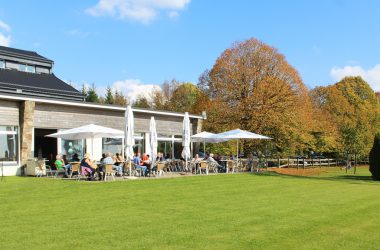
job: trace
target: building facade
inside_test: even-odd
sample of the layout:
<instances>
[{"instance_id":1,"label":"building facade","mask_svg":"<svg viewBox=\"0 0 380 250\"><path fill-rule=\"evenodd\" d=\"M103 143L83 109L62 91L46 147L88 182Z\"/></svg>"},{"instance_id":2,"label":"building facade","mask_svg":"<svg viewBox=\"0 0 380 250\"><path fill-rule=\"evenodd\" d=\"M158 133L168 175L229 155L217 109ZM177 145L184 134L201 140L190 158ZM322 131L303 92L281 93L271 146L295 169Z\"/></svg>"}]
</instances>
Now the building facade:
<instances>
[{"instance_id":1,"label":"building facade","mask_svg":"<svg viewBox=\"0 0 380 250\"><path fill-rule=\"evenodd\" d=\"M33 52L0 46L0 166L4 175L12 175L21 174L21 168L29 158L37 157L46 159L50 162L54 160L56 154L65 154L69 158L76 153L81 156L86 152L93 150L92 154L95 159L100 159L103 152L120 153L122 149L122 139L101 138L92 140L76 140L72 141L46 137L48 134L93 123L102 126L123 130L125 107L110 105L104 105L84 102L84 98L79 91L62 81L53 74L53 61ZM180 113L134 108L136 146L134 151L149 152L149 122L151 117L155 117L158 136L158 150L171 158L179 158L182 148L182 125L184 114ZM202 117L198 115L190 115L192 134L200 132L202 124Z\"/></svg>"}]
</instances>

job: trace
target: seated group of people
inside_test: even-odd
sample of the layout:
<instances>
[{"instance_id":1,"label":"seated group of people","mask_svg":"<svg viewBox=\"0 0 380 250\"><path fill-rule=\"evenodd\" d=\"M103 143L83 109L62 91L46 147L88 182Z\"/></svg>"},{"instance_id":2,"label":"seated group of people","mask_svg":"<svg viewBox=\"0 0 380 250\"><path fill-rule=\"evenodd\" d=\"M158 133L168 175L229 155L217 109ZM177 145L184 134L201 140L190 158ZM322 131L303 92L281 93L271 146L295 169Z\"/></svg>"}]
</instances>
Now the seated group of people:
<instances>
[{"instance_id":1,"label":"seated group of people","mask_svg":"<svg viewBox=\"0 0 380 250\"><path fill-rule=\"evenodd\" d=\"M78 154L74 154L72 159L69 161L74 162L80 162L81 170L83 175L89 176L89 179L94 179L95 173L97 173L100 179L104 179L104 175L105 169L105 165L109 164L113 164L113 169L116 170L116 175L122 176L123 172L123 168L124 160L122 156L117 152L113 158L110 152L102 155L102 158L99 165L97 165L90 159L90 154L86 153L81 161ZM56 170L64 170L66 177L70 175L72 166L69 162L66 155L61 156L57 154L53 169Z\"/></svg>"}]
</instances>

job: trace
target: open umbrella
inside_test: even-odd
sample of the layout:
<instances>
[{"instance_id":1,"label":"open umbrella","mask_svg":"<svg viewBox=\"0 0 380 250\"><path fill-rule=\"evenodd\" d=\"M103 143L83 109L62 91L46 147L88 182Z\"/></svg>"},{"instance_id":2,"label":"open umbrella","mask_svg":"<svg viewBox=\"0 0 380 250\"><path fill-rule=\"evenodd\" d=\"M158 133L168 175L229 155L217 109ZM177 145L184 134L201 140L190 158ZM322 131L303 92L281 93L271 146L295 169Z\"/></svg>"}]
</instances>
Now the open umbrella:
<instances>
[{"instance_id":1,"label":"open umbrella","mask_svg":"<svg viewBox=\"0 0 380 250\"><path fill-rule=\"evenodd\" d=\"M48 137L52 137L64 139L68 140L89 139L91 139L92 149L92 154L94 153L93 148L93 139L96 138L119 138L123 136L123 131L106 127L101 126L92 124L87 125L62 131L48 135L46 136Z\"/></svg>"},{"instance_id":2,"label":"open umbrella","mask_svg":"<svg viewBox=\"0 0 380 250\"><path fill-rule=\"evenodd\" d=\"M134 134L134 118L131 106L129 104L126 109L125 116L125 125L124 129L125 145L125 159L130 162L129 163L130 172L131 174L131 162L133 158L133 147L135 143Z\"/></svg>"},{"instance_id":3,"label":"open umbrella","mask_svg":"<svg viewBox=\"0 0 380 250\"><path fill-rule=\"evenodd\" d=\"M188 112L185 112L185 114L183 122L182 138L182 142L183 150L181 154L182 158L185 159L185 164L186 162L185 169L187 169L187 162L190 157L191 152L190 151L190 121Z\"/></svg>"},{"instance_id":4,"label":"open umbrella","mask_svg":"<svg viewBox=\"0 0 380 250\"><path fill-rule=\"evenodd\" d=\"M215 143L217 143L227 141L227 139L223 139L215 138L215 134L214 133L206 132L208 131L204 131L197 134L191 136L191 141L194 142L203 142L204 154L205 152L205 146L206 142Z\"/></svg>"},{"instance_id":5,"label":"open umbrella","mask_svg":"<svg viewBox=\"0 0 380 250\"><path fill-rule=\"evenodd\" d=\"M149 132L150 136L150 145L152 164L151 166L154 167L155 165L155 160L157 156L157 148L158 144L156 127L156 123L154 117L151 117L150 124L150 128Z\"/></svg>"},{"instance_id":6,"label":"open umbrella","mask_svg":"<svg viewBox=\"0 0 380 250\"><path fill-rule=\"evenodd\" d=\"M236 130L232 130L221 133L214 135L214 138L217 139L223 139L230 140L237 139L237 160L238 162L239 152L239 139L272 139L272 138L265 136L253 133L245 130L235 129Z\"/></svg>"}]
</instances>

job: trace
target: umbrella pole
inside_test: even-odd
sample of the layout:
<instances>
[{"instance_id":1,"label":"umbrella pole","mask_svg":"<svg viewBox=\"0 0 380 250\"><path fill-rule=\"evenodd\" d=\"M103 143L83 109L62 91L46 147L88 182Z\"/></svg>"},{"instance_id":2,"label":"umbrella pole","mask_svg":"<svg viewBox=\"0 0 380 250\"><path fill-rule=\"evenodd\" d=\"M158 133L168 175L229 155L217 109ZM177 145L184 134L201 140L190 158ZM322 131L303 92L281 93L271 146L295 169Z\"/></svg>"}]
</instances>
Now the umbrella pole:
<instances>
[{"instance_id":1,"label":"umbrella pole","mask_svg":"<svg viewBox=\"0 0 380 250\"><path fill-rule=\"evenodd\" d=\"M203 151L204 157L205 158L206 151L205 150L205 145L206 141L204 140L203 146L204 152Z\"/></svg>"},{"instance_id":2,"label":"umbrella pole","mask_svg":"<svg viewBox=\"0 0 380 250\"><path fill-rule=\"evenodd\" d=\"M237 154L236 167L238 167L239 161L239 138L237 141Z\"/></svg>"}]
</instances>

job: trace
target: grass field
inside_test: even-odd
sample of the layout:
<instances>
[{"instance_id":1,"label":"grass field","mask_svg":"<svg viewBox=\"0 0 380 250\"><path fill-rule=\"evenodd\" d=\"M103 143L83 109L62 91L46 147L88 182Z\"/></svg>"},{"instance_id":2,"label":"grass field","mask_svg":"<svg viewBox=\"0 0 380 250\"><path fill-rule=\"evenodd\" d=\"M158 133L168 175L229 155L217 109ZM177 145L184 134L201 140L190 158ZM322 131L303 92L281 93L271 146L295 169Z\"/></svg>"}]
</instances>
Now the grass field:
<instances>
[{"instance_id":1,"label":"grass field","mask_svg":"<svg viewBox=\"0 0 380 250\"><path fill-rule=\"evenodd\" d=\"M371 180L367 169L361 168L356 176L337 169L323 172L317 176L288 176L275 173L253 174L226 174L165 179L156 179L133 181L120 181L103 183L93 182L80 182L56 179L15 177L7 177L4 182L0 182L0 249L178 249L197 248L206 249L241 249L249 248L282 249L371 249L380 247L380 183Z\"/></svg>"}]
</instances>

